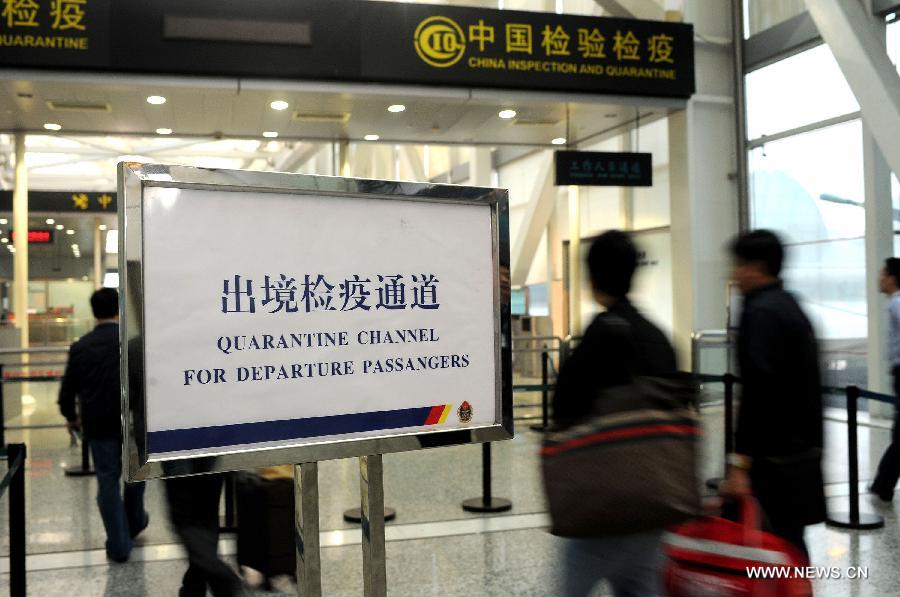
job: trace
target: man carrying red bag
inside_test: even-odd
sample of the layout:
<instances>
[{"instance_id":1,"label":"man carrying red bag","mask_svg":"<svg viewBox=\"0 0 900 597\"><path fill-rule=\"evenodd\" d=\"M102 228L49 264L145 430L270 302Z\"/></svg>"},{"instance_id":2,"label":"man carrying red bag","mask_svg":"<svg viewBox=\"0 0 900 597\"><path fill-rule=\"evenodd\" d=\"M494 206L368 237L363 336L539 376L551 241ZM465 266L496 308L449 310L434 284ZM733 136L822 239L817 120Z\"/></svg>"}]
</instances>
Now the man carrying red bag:
<instances>
[{"instance_id":1,"label":"man carrying red bag","mask_svg":"<svg viewBox=\"0 0 900 597\"><path fill-rule=\"evenodd\" d=\"M808 551L804 539L805 526L822 522L826 515L824 485L821 469L823 438L822 405L818 347L812 327L794 297L783 289L780 275L784 254L782 243L774 233L763 229L742 234L732 243L733 277L744 298L737 348L742 388L735 437L735 453L729 456L728 470L720 491L725 495L754 495L761 507L769 530L797 547L808 560Z\"/></svg>"}]
</instances>

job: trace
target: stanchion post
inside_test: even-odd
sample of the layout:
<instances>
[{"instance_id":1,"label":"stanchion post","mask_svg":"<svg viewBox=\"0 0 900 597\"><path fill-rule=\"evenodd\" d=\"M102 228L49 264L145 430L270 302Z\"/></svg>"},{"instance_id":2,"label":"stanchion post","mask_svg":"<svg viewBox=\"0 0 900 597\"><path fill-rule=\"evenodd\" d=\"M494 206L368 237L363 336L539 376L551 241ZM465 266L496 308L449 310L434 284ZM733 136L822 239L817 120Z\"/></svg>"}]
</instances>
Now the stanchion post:
<instances>
[{"instance_id":1,"label":"stanchion post","mask_svg":"<svg viewBox=\"0 0 900 597\"><path fill-rule=\"evenodd\" d=\"M855 386L848 386L847 391L847 407L848 419L847 423L848 433L848 451L849 489L849 500L850 520L854 523L859 523L860 518L858 489L859 483L858 460L858 408L859 388Z\"/></svg>"},{"instance_id":2,"label":"stanchion post","mask_svg":"<svg viewBox=\"0 0 900 597\"><path fill-rule=\"evenodd\" d=\"M25 502L25 486L24 488L26 448L25 444L10 444L7 451L9 464L14 463L21 454L22 464L11 480L9 488L9 527L10 553L9 557L10 573L10 596L15 597L26 597L26 540L25 517L26 513Z\"/></svg>"},{"instance_id":3,"label":"stanchion post","mask_svg":"<svg viewBox=\"0 0 900 597\"><path fill-rule=\"evenodd\" d=\"M859 506L858 438L857 427L858 400L861 392L857 386L849 386L846 388L847 408L848 467L849 471L849 512L831 512L826 520L827 524L838 527L859 530L866 530L884 527L884 519L880 515L872 513L861 513Z\"/></svg>"},{"instance_id":4,"label":"stanchion post","mask_svg":"<svg viewBox=\"0 0 900 597\"><path fill-rule=\"evenodd\" d=\"M725 448L726 456L734 450L734 394L735 376L730 373L726 373L723 377L725 394L724 397L725 423Z\"/></svg>"},{"instance_id":5,"label":"stanchion post","mask_svg":"<svg viewBox=\"0 0 900 597\"><path fill-rule=\"evenodd\" d=\"M489 441L482 444L482 479L484 503L487 504L491 503L492 499L492 469L491 446Z\"/></svg>"},{"instance_id":6,"label":"stanchion post","mask_svg":"<svg viewBox=\"0 0 900 597\"><path fill-rule=\"evenodd\" d=\"M549 401L548 380L549 376L548 371L548 366L549 356L545 346L541 354L542 388L542 425L532 425L530 428L535 431L545 431L549 425Z\"/></svg>"},{"instance_id":7,"label":"stanchion post","mask_svg":"<svg viewBox=\"0 0 900 597\"><path fill-rule=\"evenodd\" d=\"M490 442L486 442L482 444L482 497L472 498L463 501L462 507L465 511L481 513L490 513L507 511L512 508L512 503L508 499L502 498L494 498L492 494L492 479L491 446Z\"/></svg>"},{"instance_id":8,"label":"stanchion post","mask_svg":"<svg viewBox=\"0 0 900 597\"><path fill-rule=\"evenodd\" d=\"M4 446L6 445L5 436L5 420L4 397L4 387L3 368L3 364L0 364L0 447Z\"/></svg>"}]
</instances>

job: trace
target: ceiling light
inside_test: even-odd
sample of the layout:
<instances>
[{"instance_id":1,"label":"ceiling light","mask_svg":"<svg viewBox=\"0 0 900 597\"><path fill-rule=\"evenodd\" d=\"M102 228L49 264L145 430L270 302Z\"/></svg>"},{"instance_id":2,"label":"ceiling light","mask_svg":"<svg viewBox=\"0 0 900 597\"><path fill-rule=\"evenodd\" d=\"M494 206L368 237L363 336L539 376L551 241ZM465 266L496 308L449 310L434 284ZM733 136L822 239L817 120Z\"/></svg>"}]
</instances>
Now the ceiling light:
<instances>
[{"instance_id":1,"label":"ceiling light","mask_svg":"<svg viewBox=\"0 0 900 597\"><path fill-rule=\"evenodd\" d=\"M4 225L8 224L8 220L5 218L0 218L0 225Z\"/></svg>"},{"instance_id":2,"label":"ceiling light","mask_svg":"<svg viewBox=\"0 0 900 597\"><path fill-rule=\"evenodd\" d=\"M157 95L151 95L146 98L146 100L149 104L156 105L160 105L166 103L167 99L165 97Z\"/></svg>"},{"instance_id":3,"label":"ceiling light","mask_svg":"<svg viewBox=\"0 0 900 597\"><path fill-rule=\"evenodd\" d=\"M107 227L105 224L101 224L98 226L99 230L103 231L107 229Z\"/></svg>"},{"instance_id":4,"label":"ceiling light","mask_svg":"<svg viewBox=\"0 0 900 597\"><path fill-rule=\"evenodd\" d=\"M393 104L395 105L390 105L387 109L389 112L394 113L398 113L402 112L406 110L406 106L401 104Z\"/></svg>"},{"instance_id":5,"label":"ceiling light","mask_svg":"<svg viewBox=\"0 0 900 597\"><path fill-rule=\"evenodd\" d=\"M5 244L9 242L8 238L4 237L5 238L0 239L0 243L1 242Z\"/></svg>"},{"instance_id":6,"label":"ceiling light","mask_svg":"<svg viewBox=\"0 0 900 597\"><path fill-rule=\"evenodd\" d=\"M156 128L156 133L160 135L168 135L172 134L173 130L169 128Z\"/></svg>"},{"instance_id":7,"label":"ceiling light","mask_svg":"<svg viewBox=\"0 0 900 597\"><path fill-rule=\"evenodd\" d=\"M380 136L376 134L368 134L363 137L367 141L376 141L380 139Z\"/></svg>"},{"instance_id":8,"label":"ceiling light","mask_svg":"<svg viewBox=\"0 0 900 597\"><path fill-rule=\"evenodd\" d=\"M118 254L118 230L109 230L107 233L105 250L107 254Z\"/></svg>"},{"instance_id":9,"label":"ceiling light","mask_svg":"<svg viewBox=\"0 0 900 597\"><path fill-rule=\"evenodd\" d=\"M499 111L498 116L503 119L510 119L514 118L517 114L516 110L509 109L506 109Z\"/></svg>"},{"instance_id":10,"label":"ceiling light","mask_svg":"<svg viewBox=\"0 0 900 597\"><path fill-rule=\"evenodd\" d=\"M565 145L567 141L565 138L559 137L554 139L550 142L554 145Z\"/></svg>"},{"instance_id":11,"label":"ceiling light","mask_svg":"<svg viewBox=\"0 0 900 597\"><path fill-rule=\"evenodd\" d=\"M66 229L66 234L69 235L74 235L75 233L76 232L72 229L68 229L67 231Z\"/></svg>"},{"instance_id":12,"label":"ceiling light","mask_svg":"<svg viewBox=\"0 0 900 597\"><path fill-rule=\"evenodd\" d=\"M51 225L53 225L55 222L56 221L52 218L47 218L46 220L46 224Z\"/></svg>"},{"instance_id":13,"label":"ceiling light","mask_svg":"<svg viewBox=\"0 0 900 597\"><path fill-rule=\"evenodd\" d=\"M15 253L16 251L15 247L11 245L6 245L9 247L9 251L12 253Z\"/></svg>"},{"instance_id":14,"label":"ceiling light","mask_svg":"<svg viewBox=\"0 0 900 597\"><path fill-rule=\"evenodd\" d=\"M44 129L52 131L57 131L61 130L62 126L60 124L54 123L45 123L43 126Z\"/></svg>"},{"instance_id":15,"label":"ceiling light","mask_svg":"<svg viewBox=\"0 0 900 597\"><path fill-rule=\"evenodd\" d=\"M263 137L268 138L276 138L278 137L278 133L274 131L267 131L262 133Z\"/></svg>"},{"instance_id":16,"label":"ceiling light","mask_svg":"<svg viewBox=\"0 0 900 597\"><path fill-rule=\"evenodd\" d=\"M64 225L62 224L57 224L56 226L56 230L62 230L64 229Z\"/></svg>"},{"instance_id":17,"label":"ceiling light","mask_svg":"<svg viewBox=\"0 0 900 597\"><path fill-rule=\"evenodd\" d=\"M281 100L277 100L270 103L270 107L275 110L281 111L286 110L289 106L288 102Z\"/></svg>"}]
</instances>

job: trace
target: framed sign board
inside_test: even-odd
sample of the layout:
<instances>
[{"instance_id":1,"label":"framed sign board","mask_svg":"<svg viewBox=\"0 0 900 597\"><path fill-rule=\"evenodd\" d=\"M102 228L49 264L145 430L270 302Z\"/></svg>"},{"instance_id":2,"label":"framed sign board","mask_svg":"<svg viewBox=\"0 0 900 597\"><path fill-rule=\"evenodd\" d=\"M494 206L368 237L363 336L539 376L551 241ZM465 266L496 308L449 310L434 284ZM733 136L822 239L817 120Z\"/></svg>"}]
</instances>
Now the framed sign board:
<instances>
[{"instance_id":1,"label":"framed sign board","mask_svg":"<svg viewBox=\"0 0 900 597\"><path fill-rule=\"evenodd\" d=\"M119 247L124 431L128 480L136 480L306 462L511 438L513 434L510 339L508 206L506 190L387 181L126 163L119 164Z\"/></svg>"}]
</instances>

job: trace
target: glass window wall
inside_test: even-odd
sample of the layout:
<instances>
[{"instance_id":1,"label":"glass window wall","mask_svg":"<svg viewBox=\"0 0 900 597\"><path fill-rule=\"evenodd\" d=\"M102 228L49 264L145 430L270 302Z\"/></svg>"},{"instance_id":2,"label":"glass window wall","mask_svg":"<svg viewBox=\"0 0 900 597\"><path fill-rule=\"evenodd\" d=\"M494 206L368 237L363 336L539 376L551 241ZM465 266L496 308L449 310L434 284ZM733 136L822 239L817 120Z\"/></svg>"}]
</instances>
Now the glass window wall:
<instances>
[{"instance_id":1,"label":"glass window wall","mask_svg":"<svg viewBox=\"0 0 900 597\"><path fill-rule=\"evenodd\" d=\"M804 0L743 0L744 12L744 38L749 37L803 13L806 9Z\"/></svg>"},{"instance_id":2,"label":"glass window wall","mask_svg":"<svg viewBox=\"0 0 900 597\"><path fill-rule=\"evenodd\" d=\"M867 334L865 252L864 247L865 225L861 122L856 120L765 144L750 152L751 192L751 220L754 228L770 228L781 234L788 247L784 275L786 285L800 296L822 339L865 338Z\"/></svg>"},{"instance_id":3,"label":"glass window wall","mask_svg":"<svg viewBox=\"0 0 900 597\"><path fill-rule=\"evenodd\" d=\"M749 73L746 77L748 139L755 139L857 111L859 106L827 44L819 46Z\"/></svg>"}]
</instances>

